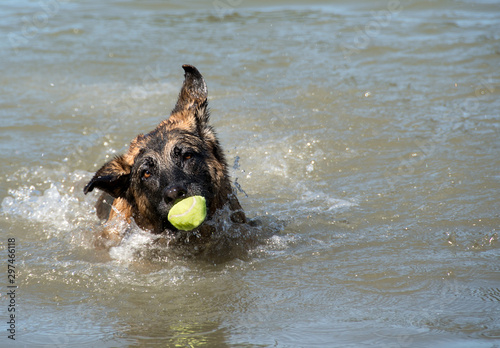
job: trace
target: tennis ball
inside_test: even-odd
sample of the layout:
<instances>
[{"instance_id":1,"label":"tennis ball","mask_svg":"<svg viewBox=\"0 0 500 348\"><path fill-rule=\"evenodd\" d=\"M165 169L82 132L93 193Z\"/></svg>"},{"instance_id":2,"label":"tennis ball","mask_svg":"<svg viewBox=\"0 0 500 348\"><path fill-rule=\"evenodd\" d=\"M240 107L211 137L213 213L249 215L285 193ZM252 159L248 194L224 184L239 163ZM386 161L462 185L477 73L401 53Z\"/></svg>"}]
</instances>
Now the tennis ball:
<instances>
[{"instance_id":1,"label":"tennis ball","mask_svg":"<svg viewBox=\"0 0 500 348\"><path fill-rule=\"evenodd\" d=\"M192 196L181 200L174 205L170 210L168 215L168 219L173 226L180 230L189 231L194 229L203 223L206 217L206 199L202 196Z\"/></svg>"}]
</instances>

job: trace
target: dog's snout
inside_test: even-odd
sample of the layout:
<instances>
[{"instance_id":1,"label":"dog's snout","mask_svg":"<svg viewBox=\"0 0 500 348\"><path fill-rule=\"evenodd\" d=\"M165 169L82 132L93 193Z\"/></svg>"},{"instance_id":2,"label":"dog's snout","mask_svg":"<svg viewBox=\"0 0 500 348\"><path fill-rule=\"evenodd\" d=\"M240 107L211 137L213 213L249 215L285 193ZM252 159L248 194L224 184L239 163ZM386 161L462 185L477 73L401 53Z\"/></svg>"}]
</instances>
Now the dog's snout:
<instances>
[{"instance_id":1,"label":"dog's snout","mask_svg":"<svg viewBox=\"0 0 500 348\"><path fill-rule=\"evenodd\" d=\"M174 185L167 187L164 191L164 200L166 203L170 203L180 198L181 198L185 197L187 193L187 189L182 185Z\"/></svg>"}]
</instances>

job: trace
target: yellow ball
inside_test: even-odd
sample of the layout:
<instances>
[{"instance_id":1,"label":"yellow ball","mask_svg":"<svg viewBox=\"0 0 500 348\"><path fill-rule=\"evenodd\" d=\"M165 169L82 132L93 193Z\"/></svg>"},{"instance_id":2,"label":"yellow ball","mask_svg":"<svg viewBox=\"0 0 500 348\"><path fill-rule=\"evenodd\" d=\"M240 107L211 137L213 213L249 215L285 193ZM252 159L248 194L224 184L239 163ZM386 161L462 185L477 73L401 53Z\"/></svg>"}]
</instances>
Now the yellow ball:
<instances>
[{"instance_id":1,"label":"yellow ball","mask_svg":"<svg viewBox=\"0 0 500 348\"><path fill-rule=\"evenodd\" d=\"M180 230L189 231L194 229L201 225L205 219L207 214L206 207L206 199L202 196L190 196L176 203L170 210L168 215L168 219L173 226Z\"/></svg>"}]
</instances>

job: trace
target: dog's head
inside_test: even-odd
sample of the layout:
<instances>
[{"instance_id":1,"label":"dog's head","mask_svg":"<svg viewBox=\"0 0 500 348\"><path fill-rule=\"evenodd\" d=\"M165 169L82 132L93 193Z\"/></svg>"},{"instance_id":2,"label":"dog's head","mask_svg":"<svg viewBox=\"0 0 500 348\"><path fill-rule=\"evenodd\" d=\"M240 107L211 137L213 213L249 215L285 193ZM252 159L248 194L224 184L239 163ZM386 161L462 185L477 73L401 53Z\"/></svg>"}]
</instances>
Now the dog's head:
<instances>
[{"instance_id":1,"label":"dog's head","mask_svg":"<svg viewBox=\"0 0 500 348\"><path fill-rule=\"evenodd\" d=\"M123 198L128 202L135 218L141 221L142 225L155 231L176 230L167 220L168 212L178 198L199 195L206 197L209 216L226 203L232 191L228 177L224 155L212 127L208 125L209 117L207 98L207 86L202 76L194 66L184 65L185 79L176 104L169 118L162 122L151 133L138 135L131 143L128 152L115 158L99 169L83 191L87 193L98 187L115 198Z\"/></svg>"}]
</instances>

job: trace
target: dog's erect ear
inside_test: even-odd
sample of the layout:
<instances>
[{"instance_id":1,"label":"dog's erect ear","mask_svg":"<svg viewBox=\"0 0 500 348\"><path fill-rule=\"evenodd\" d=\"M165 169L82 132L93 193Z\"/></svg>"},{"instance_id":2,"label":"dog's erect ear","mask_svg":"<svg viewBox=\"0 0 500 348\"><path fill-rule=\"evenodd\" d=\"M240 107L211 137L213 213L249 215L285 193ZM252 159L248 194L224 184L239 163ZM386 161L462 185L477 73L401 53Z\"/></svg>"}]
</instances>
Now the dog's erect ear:
<instances>
[{"instance_id":1,"label":"dog's erect ear","mask_svg":"<svg viewBox=\"0 0 500 348\"><path fill-rule=\"evenodd\" d=\"M208 94L207 86L201 74L194 66L188 65L183 65L185 79L182 87L175 107L172 112L172 114L190 109L198 108L206 102Z\"/></svg>"},{"instance_id":2,"label":"dog's erect ear","mask_svg":"<svg viewBox=\"0 0 500 348\"><path fill-rule=\"evenodd\" d=\"M201 133L207 124L209 117L207 95L208 97L208 92L206 83L199 71L194 66L188 65L183 65L185 79L179 95L178 100L169 118L169 123L171 124L182 125L189 129L193 129L193 127Z\"/></svg>"},{"instance_id":3,"label":"dog's erect ear","mask_svg":"<svg viewBox=\"0 0 500 348\"><path fill-rule=\"evenodd\" d=\"M128 163L125 156L123 155L117 157L104 165L103 167L99 169L84 189L84 193L86 194L96 188L103 190L115 198L123 196L128 187L129 183L130 175L132 164Z\"/></svg>"}]
</instances>

